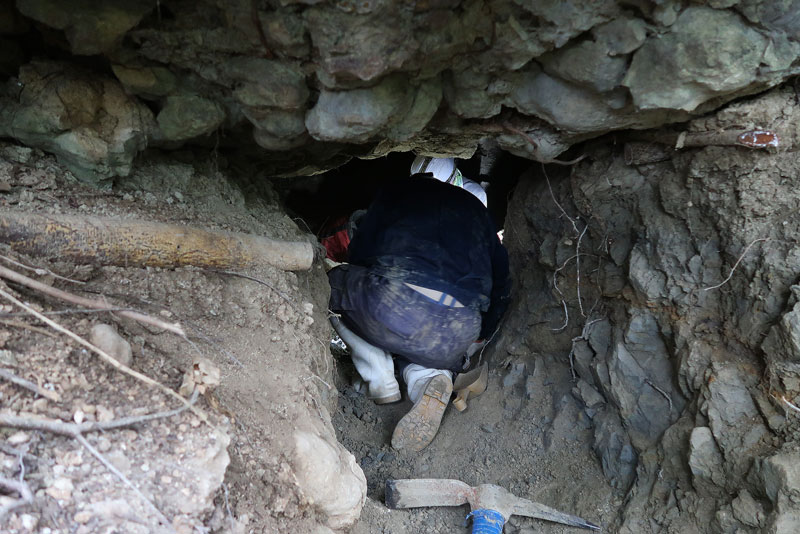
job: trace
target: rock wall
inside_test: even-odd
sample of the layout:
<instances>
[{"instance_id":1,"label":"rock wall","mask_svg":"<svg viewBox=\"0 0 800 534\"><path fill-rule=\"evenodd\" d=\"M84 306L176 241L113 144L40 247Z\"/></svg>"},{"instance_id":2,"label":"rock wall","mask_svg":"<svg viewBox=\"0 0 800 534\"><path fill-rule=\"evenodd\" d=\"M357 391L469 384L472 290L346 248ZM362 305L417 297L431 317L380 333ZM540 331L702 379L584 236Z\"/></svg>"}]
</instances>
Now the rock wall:
<instances>
[{"instance_id":1,"label":"rock wall","mask_svg":"<svg viewBox=\"0 0 800 534\"><path fill-rule=\"evenodd\" d=\"M263 160L270 174L304 175L335 167L353 156L369 158L409 149L429 154L471 155L480 139L493 138L501 148L530 159L549 161L575 143L613 130L654 127L704 113L732 99L774 86L800 70L796 4L748 1L717 1L704 5L676 1L524 2L516 0L438 0L430 2L283 0L198 1L170 0L105 1L5 0L0 3L1 74L9 77L0 101L0 133L59 154L79 177L94 180L127 174L132 158L147 144L171 147L190 142L225 148L250 149L249 156ZM32 111L39 99L53 100L53 92L80 99L85 112L79 117L59 115L57 100L44 110ZM85 88L65 66L41 65L40 58L56 56L67 62L93 65L95 83ZM110 97L120 104L111 112L105 103ZM49 84L40 83L45 70Z\"/></svg>"},{"instance_id":2,"label":"rock wall","mask_svg":"<svg viewBox=\"0 0 800 534\"><path fill-rule=\"evenodd\" d=\"M797 498L800 487L800 368L799 277L800 198L793 181L798 172L796 152L800 109L794 89L784 88L726 108L712 116L689 123L689 134L771 126L780 130L780 148L767 152L726 145L667 151L665 161L628 165L622 144L600 143L586 149L586 158L570 171L557 168L533 173L520 183L511 205L505 238L517 270L517 300L503 342L508 353L558 353L562 365L571 365L575 379L574 395L582 400L595 428L595 448L607 477L629 496L616 528L618 532L788 533L800 530L800 509Z\"/></svg>"}]
</instances>

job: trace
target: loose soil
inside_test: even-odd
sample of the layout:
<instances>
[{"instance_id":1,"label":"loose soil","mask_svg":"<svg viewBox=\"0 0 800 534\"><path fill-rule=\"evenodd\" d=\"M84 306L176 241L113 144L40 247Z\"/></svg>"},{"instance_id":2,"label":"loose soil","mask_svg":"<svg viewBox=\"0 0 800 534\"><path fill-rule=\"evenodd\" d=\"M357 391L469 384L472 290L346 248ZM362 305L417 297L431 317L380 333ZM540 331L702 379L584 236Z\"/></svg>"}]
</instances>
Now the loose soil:
<instances>
[{"instance_id":1,"label":"loose soil","mask_svg":"<svg viewBox=\"0 0 800 534\"><path fill-rule=\"evenodd\" d=\"M470 484L497 483L518 495L604 525L611 522L622 499L605 483L598 460L591 451L590 422L571 394L572 384L564 355L508 354L509 339L500 334L482 356L490 363L490 387L462 413L449 409L434 443L418 455L403 455L389 446L392 429L411 404L406 400L390 406L376 406L351 388L354 369L344 354L331 355L326 308L328 289L322 265L318 261L308 273L288 273L266 266L243 277L193 268L167 269L79 266L52 259L22 257L1 251L15 260L75 280L69 283L48 274L25 273L71 292L96 298L103 294L114 306L136 309L185 326L189 340L106 312L87 312L8 282L1 287L85 339L95 323L110 323L133 347L132 367L176 391L195 357L209 358L221 371L221 386L197 404L211 424L191 412L126 429L86 435L88 440L166 516L178 532L323 532L313 507L299 497L291 470L292 432L299 428L328 428L332 422L338 440L352 453L367 477L368 499L353 533L465 532L466 507L390 511L382 504L386 478L458 478ZM311 239L282 209L269 183L227 167L224 161L187 152L167 156L151 152L140 160L132 176L103 191L79 184L53 158L35 150L2 143L0 150L1 209L136 218L258 234L280 239ZM33 417L92 422L177 408L177 401L103 363L93 354L6 301L0 304L0 355L4 369L61 395L56 403L6 382L0 382L2 410ZM34 494L34 501L6 516L6 532L158 532L152 509L75 440L45 432L5 430L0 430L0 477L20 478L20 451L24 452L24 479ZM512 518L505 533L578 532L570 528L526 518Z\"/></svg>"}]
</instances>

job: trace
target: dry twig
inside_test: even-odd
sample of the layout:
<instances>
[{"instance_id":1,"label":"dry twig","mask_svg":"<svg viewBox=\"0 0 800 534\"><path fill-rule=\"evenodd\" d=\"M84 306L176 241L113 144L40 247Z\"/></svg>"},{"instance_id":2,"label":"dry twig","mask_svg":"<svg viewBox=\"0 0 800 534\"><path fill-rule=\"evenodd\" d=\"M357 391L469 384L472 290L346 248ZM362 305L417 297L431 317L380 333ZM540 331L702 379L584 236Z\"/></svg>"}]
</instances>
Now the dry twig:
<instances>
[{"instance_id":1,"label":"dry twig","mask_svg":"<svg viewBox=\"0 0 800 534\"><path fill-rule=\"evenodd\" d=\"M171 529L171 523L155 505L152 501L148 498L135 486L131 480L110 463L107 458L90 444L83 434L89 432L114 429L132 426L143 422L170 417L178 414L193 406L199 396L196 389L191 398L185 405L173 410L138 416L126 417L106 422L68 423L59 420L47 419L30 419L8 414L0 414L0 427L9 427L21 429L43 431L74 438L104 465L111 472L133 491L155 514L163 525ZM0 518L4 510L0 509ZM1 486L4 479L0 479Z\"/></svg>"},{"instance_id":2,"label":"dry twig","mask_svg":"<svg viewBox=\"0 0 800 534\"><path fill-rule=\"evenodd\" d=\"M195 407L190 405L182 396L151 378L136 371L122 364L114 358L76 334L48 318L20 301L5 291L0 288L0 295L16 305L47 324L56 330L66 335L98 355L102 359L120 371L162 391L169 396L175 398L186 405L204 422L219 432L219 431L210 421L205 413Z\"/></svg>"},{"instance_id":3,"label":"dry twig","mask_svg":"<svg viewBox=\"0 0 800 534\"><path fill-rule=\"evenodd\" d=\"M48 275L67 282L78 284L85 284L85 282L80 281L61 276L47 269L31 267L4 255L0 255L0 259L23 269L31 271L41 276Z\"/></svg>"},{"instance_id":4,"label":"dry twig","mask_svg":"<svg viewBox=\"0 0 800 534\"><path fill-rule=\"evenodd\" d=\"M0 266L0 277L10 280L50 296L78 305L88 308L101 309L105 309L109 308L108 303L82 297L55 288L46 284L39 282L5 267ZM185 338L185 333L180 325L165 322L151 316L137 312L129 311L118 311L119 315L175 333Z\"/></svg>"},{"instance_id":5,"label":"dry twig","mask_svg":"<svg viewBox=\"0 0 800 534\"><path fill-rule=\"evenodd\" d=\"M0 368L0 378L4 379L18 386L22 387L54 402L60 402L60 397L57 392L48 390L40 387L37 385L29 381L19 377L10 372L8 369Z\"/></svg>"},{"instance_id":6,"label":"dry twig","mask_svg":"<svg viewBox=\"0 0 800 534\"><path fill-rule=\"evenodd\" d=\"M731 269L727 277L723 281L716 285L704 288L704 291L707 291L718 288L727 283L732 277L736 269L742 260L753 245L759 242L764 242L769 241L769 238L759 238L750 242L741 254Z\"/></svg>"},{"instance_id":7,"label":"dry twig","mask_svg":"<svg viewBox=\"0 0 800 534\"><path fill-rule=\"evenodd\" d=\"M22 321L18 321L5 319L0 319L0 323L10 326L25 329L48 337L55 338L58 337L48 330L31 325ZM8 315L2 314L1 316L6 316Z\"/></svg>"},{"instance_id":8,"label":"dry twig","mask_svg":"<svg viewBox=\"0 0 800 534\"><path fill-rule=\"evenodd\" d=\"M33 495L27 483L23 480L16 480L0 477L0 487L8 491L13 491L19 494L20 498L13 502L4 506L0 507L0 520L6 515L19 508L33 502Z\"/></svg>"}]
</instances>

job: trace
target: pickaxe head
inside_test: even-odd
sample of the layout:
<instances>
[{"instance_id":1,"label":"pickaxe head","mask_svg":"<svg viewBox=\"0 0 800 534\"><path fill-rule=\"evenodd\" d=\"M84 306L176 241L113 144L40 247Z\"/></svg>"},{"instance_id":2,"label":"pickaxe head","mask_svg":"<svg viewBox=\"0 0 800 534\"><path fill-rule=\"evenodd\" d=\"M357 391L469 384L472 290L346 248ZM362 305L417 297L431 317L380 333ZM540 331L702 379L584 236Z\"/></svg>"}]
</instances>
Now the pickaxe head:
<instances>
[{"instance_id":1,"label":"pickaxe head","mask_svg":"<svg viewBox=\"0 0 800 534\"><path fill-rule=\"evenodd\" d=\"M449 479L401 479L386 481L386 505L392 509L435 506L458 506L469 503L473 520L473 532L500 533L506 521L514 514L557 522L576 527L600 531L600 527L579 517L563 513L541 504L515 496L500 486L487 484L472 487L461 481Z\"/></svg>"}]
</instances>

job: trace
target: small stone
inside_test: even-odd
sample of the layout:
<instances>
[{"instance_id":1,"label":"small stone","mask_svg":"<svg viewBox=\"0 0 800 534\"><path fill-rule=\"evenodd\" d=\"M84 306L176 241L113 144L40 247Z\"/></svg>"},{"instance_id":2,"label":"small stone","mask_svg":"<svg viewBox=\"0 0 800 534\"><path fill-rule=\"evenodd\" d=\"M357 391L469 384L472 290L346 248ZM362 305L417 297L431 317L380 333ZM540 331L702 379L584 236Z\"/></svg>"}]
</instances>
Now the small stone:
<instances>
[{"instance_id":1,"label":"small stone","mask_svg":"<svg viewBox=\"0 0 800 534\"><path fill-rule=\"evenodd\" d=\"M67 478L57 478L50 487L47 488L46 493L57 500L70 500L74 487L71 479Z\"/></svg>"},{"instance_id":2,"label":"small stone","mask_svg":"<svg viewBox=\"0 0 800 534\"><path fill-rule=\"evenodd\" d=\"M313 304L311 303L305 302L307 303L303 303L303 310L305 314L310 315L313 313Z\"/></svg>"},{"instance_id":3,"label":"small stone","mask_svg":"<svg viewBox=\"0 0 800 534\"><path fill-rule=\"evenodd\" d=\"M23 514L19 517L23 527L27 530L34 530L38 524L38 518L32 515L28 514Z\"/></svg>"},{"instance_id":4,"label":"small stone","mask_svg":"<svg viewBox=\"0 0 800 534\"><path fill-rule=\"evenodd\" d=\"M112 326L105 324L96 324L91 331L91 341L96 346L123 365L128 366L132 363L132 352L130 344L123 338L116 331Z\"/></svg>"},{"instance_id":5,"label":"small stone","mask_svg":"<svg viewBox=\"0 0 800 534\"><path fill-rule=\"evenodd\" d=\"M8 444L13 446L21 444L27 442L30 438L30 434L22 431L19 431L11 435L7 440L6 440Z\"/></svg>"},{"instance_id":6,"label":"small stone","mask_svg":"<svg viewBox=\"0 0 800 534\"><path fill-rule=\"evenodd\" d=\"M18 365L18 359L12 351L8 350L0 350L0 365L14 367Z\"/></svg>"},{"instance_id":7,"label":"small stone","mask_svg":"<svg viewBox=\"0 0 800 534\"><path fill-rule=\"evenodd\" d=\"M107 452L111 447L111 442L108 438L104 437L102 437L98 439L96 447L101 452Z\"/></svg>"},{"instance_id":8,"label":"small stone","mask_svg":"<svg viewBox=\"0 0 800 534\"><path fill-rule=\"evenodd\" d=\"M73 421L74 419L75 423L80 424L85 420L85 414L82 410L78 409L80 410L76 410L73 416Z\"/></svg>"},{"instance_id":9,"label":"small stone","mask_svg":"<svg viewBox=\"0 0 800 534\"><path fill-rule=\"evenodd\" d=\"M106 422L110 421L114 419L114 413L113 409L104 407L103 405L97 405L96 409L96 413L97 421L102 422Z\"/></svg>"},{"instance_id":10,"label":"small stone","mask_svg":"<svg viewBox=\"0 0 800 534\"><path fill-rule=\"evenodd\" d=\"M91 519L92 515L89 511L82 511L77 513L73 516L73 520L77 523L82 524L86 524Z\"/></svg>"}]
</instances>

